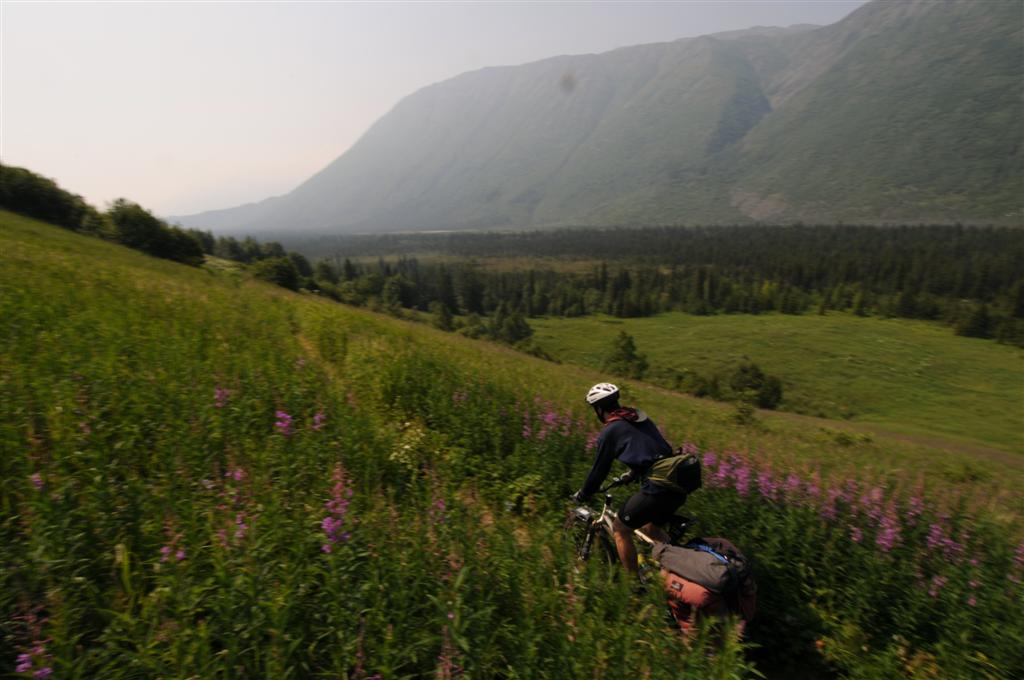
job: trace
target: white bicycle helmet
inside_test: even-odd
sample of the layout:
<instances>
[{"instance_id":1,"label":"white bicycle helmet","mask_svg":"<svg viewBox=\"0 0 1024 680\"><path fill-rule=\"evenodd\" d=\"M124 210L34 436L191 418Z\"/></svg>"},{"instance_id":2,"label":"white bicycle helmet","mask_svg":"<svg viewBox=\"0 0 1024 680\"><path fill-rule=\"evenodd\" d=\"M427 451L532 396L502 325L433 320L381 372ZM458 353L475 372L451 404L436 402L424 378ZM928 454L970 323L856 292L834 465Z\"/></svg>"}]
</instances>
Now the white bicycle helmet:
<instances>
[{"instance_id":1,"label":"white bicycle helmet","mask_svg":"<svg viewBox=\"0 0 1024 680\"><path fill-rule=\"evenodd\" d=\"M588 404L592 405L606 398L610 397L617 396L619 392L619 388L615 385L610 383L597 383L588 392L586 396L586 400Z\"/></svg>"}]
</instances>

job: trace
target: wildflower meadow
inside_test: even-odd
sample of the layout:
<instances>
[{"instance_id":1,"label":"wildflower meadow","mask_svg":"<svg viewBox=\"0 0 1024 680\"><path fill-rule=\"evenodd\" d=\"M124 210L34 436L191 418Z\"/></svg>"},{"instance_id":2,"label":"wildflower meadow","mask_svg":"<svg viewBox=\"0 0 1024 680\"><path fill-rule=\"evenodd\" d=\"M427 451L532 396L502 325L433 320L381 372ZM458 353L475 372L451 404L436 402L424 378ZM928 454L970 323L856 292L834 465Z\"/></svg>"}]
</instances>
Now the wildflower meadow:
<instances>
[{"instance_id":1,"label":"wildflower meadow","mask_svg":"<svg viewBox=\"0 0 1024 680\"><path fill-rule=\"evenodd\" d=\"M578 404L561 403L502 372L471 369L470 352L490 352L486 346L222 273L186 268L4 214L0 294L0 509L0 674L30 678L561 678L918 677L1009 678L1024 675L1024 544L1015 525L913 477L843 476L813 466L781 469L752 451L726 451L704 441L675 441L703 460L706 484L683 508L699 517L701 532L732 539L754 561L759 613L744 642L720 642L712 629L688 641L666 624L664 601L655 588L638 594L620 571L599 563L578 564L560 534L569 496L590 465L597 422ZM522 360L503 350L493 365Z\"/></svg>"}]
</instances>

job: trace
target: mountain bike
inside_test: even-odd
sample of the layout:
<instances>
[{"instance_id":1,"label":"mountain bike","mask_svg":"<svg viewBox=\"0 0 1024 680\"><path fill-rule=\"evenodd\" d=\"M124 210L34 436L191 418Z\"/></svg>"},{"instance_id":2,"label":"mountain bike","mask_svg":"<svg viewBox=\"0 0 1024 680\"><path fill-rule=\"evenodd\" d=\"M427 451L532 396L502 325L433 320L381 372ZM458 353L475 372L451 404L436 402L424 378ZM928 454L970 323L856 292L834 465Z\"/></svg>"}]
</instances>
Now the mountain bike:
<instances>
[{"instance_id":1,"label":"mountain bike","mask_svg":"<svg viewBox=\"0 0 1024 680\"><path fill-rule=\"evenodd\" d=\"M609 484L598 492L603 499L603 505L599 512L585 505L574 507L570 512L565 527L566 535L572 543L577 557L582 561L588 560L596 549L605 562L612 564L619 562L618 553L614 539L613 522L616 512L611 490L630 481L628 474L616 478ZM696 525L696 518L676 514L662 527L670 537L670 544L676 544L692 528ZM635 537L652 546L656 542L639 528L633 531Z\"/></svg>"}]
</instances>

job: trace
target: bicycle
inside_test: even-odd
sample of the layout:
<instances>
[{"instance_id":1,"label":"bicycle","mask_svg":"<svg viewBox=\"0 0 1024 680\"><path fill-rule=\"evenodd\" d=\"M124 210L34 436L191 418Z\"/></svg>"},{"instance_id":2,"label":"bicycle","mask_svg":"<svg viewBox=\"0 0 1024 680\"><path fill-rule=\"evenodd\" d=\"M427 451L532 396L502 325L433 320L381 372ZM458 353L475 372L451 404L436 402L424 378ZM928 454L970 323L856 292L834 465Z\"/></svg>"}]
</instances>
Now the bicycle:
<instances>
[{"instance_id":1,"label":"bicycle","mask_svg":"<svg viewBox=\"0 0 1024 680\"><path fill-rule=\"evenodd\" d=\"M599 513L584 505L573 508L566 523L565 530L573 543L576 556L582 561L586 561L590 558L596 539L606 563L613 564L619 561L618 553L614 539L613 521L616 515L614 500L609 491L632 480L627 474L616 478L609 484L598 492L605 500ZM675 545L697 523L695 518L676 514L663 526L670 539L669 543ZM640 529L635 529L634 535L651 546L657 542Z\"/></svg>"}]
</instances>

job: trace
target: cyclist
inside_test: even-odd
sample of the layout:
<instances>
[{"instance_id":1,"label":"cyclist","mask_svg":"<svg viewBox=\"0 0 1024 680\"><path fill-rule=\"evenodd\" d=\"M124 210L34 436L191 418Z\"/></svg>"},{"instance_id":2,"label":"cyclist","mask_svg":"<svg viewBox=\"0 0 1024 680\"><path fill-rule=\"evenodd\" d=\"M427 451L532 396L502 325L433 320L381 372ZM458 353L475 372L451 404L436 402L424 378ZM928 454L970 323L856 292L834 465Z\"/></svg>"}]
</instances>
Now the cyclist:
<instances>
[{"instance_id":1,"label":"cyclist","mask_svg":"<svg viewBox=\"0 0 1024 680\"><path fill-rule=\"evenodd\" d=\"M613 460L618 459L629 468L628 481L641 479L640 489L624 503L613 523L615 544L621 561L632 574L638 574L638 560L632 532L639 527L655 541L668 542L670 538L656 525L666 522L686 499L686 494L674 491L647 478L651 467L656 460L672 456L672 449L651 419L642 411L632 408L624 408L619 403L619 388L610 383L600 383L593 386L586 395L586 400L604 426L597 440L597 451L594 463L581 489L572 495L575 501L584 502L601 487L610 470Z\"/></svg>"}]
</instances>

